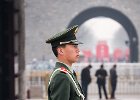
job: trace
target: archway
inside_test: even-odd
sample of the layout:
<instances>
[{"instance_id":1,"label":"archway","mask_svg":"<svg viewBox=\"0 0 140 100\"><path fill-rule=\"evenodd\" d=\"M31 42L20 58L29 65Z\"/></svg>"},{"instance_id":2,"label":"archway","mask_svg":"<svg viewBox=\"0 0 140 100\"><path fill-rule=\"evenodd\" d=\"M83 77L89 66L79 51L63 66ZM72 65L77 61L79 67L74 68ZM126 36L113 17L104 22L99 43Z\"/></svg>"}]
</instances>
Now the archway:
<instances>
[{"instance_id":1,"label":"archway","mask_svg":"<svg viewBox=\"0 0 140 100\"><path fill-rule=\"evenodd\" d=\"M79 14L73 19L72 20L68 26L69 27L73 25L79 25L79 26L87 20L89 20L89 19L101 16L107 17L112 19L116 21L122 25L127 32L129 39L130 55L130 62L138 62L138 38L136 30L133 24L129 19L129 18L119 11L111 8L103 7L95 7L88 9L84 11Z\"/></svg>"}]
</instances>

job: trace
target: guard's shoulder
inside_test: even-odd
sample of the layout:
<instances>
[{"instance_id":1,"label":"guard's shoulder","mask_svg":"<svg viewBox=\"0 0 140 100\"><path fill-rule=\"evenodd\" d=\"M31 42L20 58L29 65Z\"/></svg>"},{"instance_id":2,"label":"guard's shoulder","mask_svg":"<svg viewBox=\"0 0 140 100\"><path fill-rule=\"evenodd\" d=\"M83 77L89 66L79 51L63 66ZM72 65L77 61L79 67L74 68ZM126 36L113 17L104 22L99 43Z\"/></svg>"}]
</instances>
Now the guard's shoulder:
<instances>
[{"instance_id":1,"label":"guard's shoulder","mask_svg":"<svg viewBox=\"0 0 140 100\"><path fill-rule=\"evenodd\" d=\"M66 74L68 73L68 71L65 67L61 66L63 67L60 67L60 72L62 72Z\"/></svg>"}]
</instances>

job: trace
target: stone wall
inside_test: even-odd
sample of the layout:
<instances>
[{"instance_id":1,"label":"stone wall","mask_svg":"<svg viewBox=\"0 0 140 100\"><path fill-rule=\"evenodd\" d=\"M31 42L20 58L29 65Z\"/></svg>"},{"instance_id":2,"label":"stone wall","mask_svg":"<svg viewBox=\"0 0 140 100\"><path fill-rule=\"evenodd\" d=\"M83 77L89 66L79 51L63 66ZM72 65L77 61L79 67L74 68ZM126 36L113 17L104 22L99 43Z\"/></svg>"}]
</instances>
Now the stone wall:
<instances>
[{"instance_id":1,"label":"stone wall","mask_svg":"<svg viewBox=\"0 0 140 100\"><path fill-rule=\"evenodd\" d=\"M50 45L46 45L45 42L45 40L53 34L59 32L69 25L69 24L74 17L83 11L90 8L94 7L98 7L100 6L112 8L122 12L125 15L131 20L135 27L138 34L139 39L140 37L140 18L140 10L139 12L140 6L140 1L138 0L25 0L25 10L26 38L26 63L30 63L31 62L33 58L42 59L43 59L44 56L47 59L51 59L49 58L55 59L50 48Z\"/></svg>"}]
</instances>

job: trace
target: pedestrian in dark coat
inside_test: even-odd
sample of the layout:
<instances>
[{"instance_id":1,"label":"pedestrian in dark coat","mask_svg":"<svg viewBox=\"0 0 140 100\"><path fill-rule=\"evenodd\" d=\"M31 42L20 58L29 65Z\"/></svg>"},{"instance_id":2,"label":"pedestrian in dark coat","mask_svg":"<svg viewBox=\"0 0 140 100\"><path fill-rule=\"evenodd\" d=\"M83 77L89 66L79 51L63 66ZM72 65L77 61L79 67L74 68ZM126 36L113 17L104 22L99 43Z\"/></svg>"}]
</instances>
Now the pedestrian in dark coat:
<instances>
[{"instance_id":1,"label":"pedestrian in dark coat","mask_svg":"<svg viewBox=\"0 0 140 100\"><path fill-rule=\"evenodd\" d=\"M51 75L49 80L48 89L48 100L84 100L84 94L81 87L78 82L78 81L74 75L73 72L72 68L71 68L73 63L77 62L79 57L79 51L78 44L82 44L76 38L75 34L76 34L78 27L77 25L72 27L68 29L67 29L62 32L56 34L52 37L46 41L46 42L51 44L54 55L57 57L58 63L57 61L54 70Z\"/></svg>"},{"instance_id":2,"label":"pedestrian in dark coat","mask_svg":"<svg viewBox=\"0 0 140 100\"><path fill-rule=\"evenodd\" d=\"M90 70L92 67L93 66L89 65L83 69L81 73L81 82L82 88L84 92L85 96L85 100L87 100L87 98L88 86L91 82Z\"/></svg>"},{"instance_id":3,"label":"pedestrian in dark coat","mask_svg":"<svg viewBox=\"0 0 140 100\"><path fill-rule=\"evenodd\" d=\"M100 100L102 98L101 89L103 89L104 93L106 99L108 99L106 88L106 82L107 72L104 68L103 64L99 67L101 68L97 70L95 74L95 75L97 78L97 82L99 95Z\"/></svg>"},{"instance_id":4,"label":"pedestrian in dark coat","mask_svg":"<svg viewBox=\"0 0 140 100\"><path fill-rule=\"evenodd\" d=\"M115 93L117 82L117 76L118 78L116 70L116 64L114 65L113 66L110 70L110 77L111 91L111 99L115 99Z\"/></svg>"}]
</instances>

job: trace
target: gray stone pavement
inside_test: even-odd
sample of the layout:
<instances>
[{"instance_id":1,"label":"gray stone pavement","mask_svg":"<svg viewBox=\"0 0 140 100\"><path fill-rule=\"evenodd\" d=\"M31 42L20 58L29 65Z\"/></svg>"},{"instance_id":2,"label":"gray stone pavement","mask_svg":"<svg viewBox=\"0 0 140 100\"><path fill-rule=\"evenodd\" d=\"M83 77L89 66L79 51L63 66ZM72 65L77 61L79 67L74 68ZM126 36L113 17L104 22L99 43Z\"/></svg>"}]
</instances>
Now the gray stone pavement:
<instances>
[{"instance_id":1,"label":"gray stone pavement","mask_svg":"<svg viewBox=\"0 0 140 100\"><path fill-rule=\"evenodd\" d=\"M110 100L140 100L140 95L135 95L129 94L131 95L116 95L116 99L107 99ZM88 95L88 100L107 100L104 98L104 94L103 97L102 99L99 99L98 95Z\"/></svg>"},{"instance_id":2,"label":"gray stone pavement","mask_svg":"<svg viewBox=\"0 0 140 100\"><path fill-rule=\"evenodd\" d=\"M129 94L131 95L116 95L116 99L107 99L110 100L140 100L140 95L133 95ZM99 99L98 95L89 95L88 98L88 100L107 100L105 98ZM25 99L28 100L48 100L46 99Z\"/></svg>"}]
</instances>

